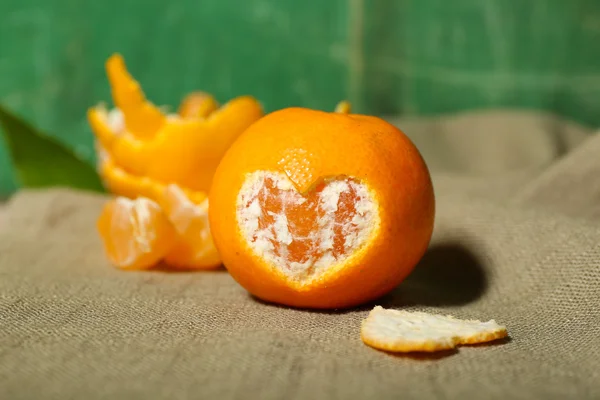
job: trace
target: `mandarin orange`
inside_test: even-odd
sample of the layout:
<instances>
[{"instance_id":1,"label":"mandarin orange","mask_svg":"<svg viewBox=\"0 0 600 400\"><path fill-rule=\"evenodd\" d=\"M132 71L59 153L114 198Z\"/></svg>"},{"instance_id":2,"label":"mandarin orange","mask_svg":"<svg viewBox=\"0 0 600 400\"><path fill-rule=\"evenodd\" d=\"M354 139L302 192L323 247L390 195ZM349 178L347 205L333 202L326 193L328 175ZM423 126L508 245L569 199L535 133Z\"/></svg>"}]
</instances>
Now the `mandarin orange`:
<instances>
[{"instance_id":1,"label":"mandarin orange","mask_svg":"<svg viewBox=\"0 0 600 400\"><path fill-rule=\"evenodd\" d=\"M216 170L209 196L209 219L214 242L228 271L249 292L262 300L297 307L328 309L354 306L380 297L395 287L409 274L425 252L432 234L435 209L434 193L428 169L417 148L398 128L376 117L349 114L349 105L340 105L335 113L298 108L290 108L274 112L252 124L228 149Z\"/></svg>"}]
</instances>

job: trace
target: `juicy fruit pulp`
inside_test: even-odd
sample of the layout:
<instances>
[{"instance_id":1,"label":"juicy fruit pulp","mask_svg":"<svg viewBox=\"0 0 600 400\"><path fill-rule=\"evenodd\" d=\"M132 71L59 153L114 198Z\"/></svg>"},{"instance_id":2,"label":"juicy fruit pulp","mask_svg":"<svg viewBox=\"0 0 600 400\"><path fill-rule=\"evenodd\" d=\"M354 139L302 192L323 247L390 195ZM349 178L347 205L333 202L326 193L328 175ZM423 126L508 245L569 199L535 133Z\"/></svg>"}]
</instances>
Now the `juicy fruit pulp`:
<instances>
[{"instance_id":1,"label":"juicy fruit pulp","mask_svg":"<svg viewBox=\"0 0 600 400\"><path fill-rule=\"evenodd\" d=\"M169 266L190 269L207 269L217 267L221 264L219 255L214 245L210 231L208 217L208 198L198 204L194 204L177 185L169 185L162 200L162 207L174 227L177 234L177 240L174 246L164 259Z\"/></svg>"},{"instance_id":2,"label":"juicy fruit pulp","mask_svg":"<svg viewBox=\"0 0 600 400\"><path fill-rule=\"evenodd\" d=\"M208 219L208 198L195 205L177 185L171 184L166 189L159 203L147 198L139 197L134 200L123 197L117 197L106 204L98 220L97 225L107 255L112 264L123 269L147 269L155 266L164 260L167 266L186 269L211 269L221 266L221 261L210 234Z\"/></svg>"},{"instance_id":3,"label":"juicy fruit pulp","mask_svg":"<svg viewBox=\"0 0 600 400\"><path fill-rule=\"evenodd\" d=\"M169 221L158 204L151 200L144 198L139 198L135 200L120 197L107 202L97 222L98 229L103 240L106 252L110 261L116 266L126 269L142 269L152 267L162 259L171 248L175 240L175 232Z\"/></svg>"},{"instance_id":4,"label":"juicy fruit pulp","mask_svg":"<svg viewBox=\"0 0 600 400\"><path fill-rule=\"evenodd\" d=\"M315 276L327 268L344 261L365 244L379 224L376 204L367 187L353 179L343 178L321 183L306 195L299 194L285 174L260 171L249 175L238 195L237 216L240 228L248 243L257 256L262 257L291 277L300 280Z\"/></svg>"}]
</instances>

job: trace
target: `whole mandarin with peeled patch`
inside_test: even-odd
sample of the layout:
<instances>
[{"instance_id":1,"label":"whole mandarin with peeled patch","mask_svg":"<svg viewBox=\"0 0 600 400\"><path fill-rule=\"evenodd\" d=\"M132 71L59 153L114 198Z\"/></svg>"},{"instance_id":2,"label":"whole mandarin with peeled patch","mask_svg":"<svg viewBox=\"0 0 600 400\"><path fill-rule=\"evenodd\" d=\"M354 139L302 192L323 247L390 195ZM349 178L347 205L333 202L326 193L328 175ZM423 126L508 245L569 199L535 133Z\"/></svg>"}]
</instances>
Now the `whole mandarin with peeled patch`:
<instances>
[{"instance_id":1,"label":"whole mandarin with peeled patch","mask_svg":"<svg viewBox=\"0 0 600 400\"><path fill-rule=\"evenodd\" d=\"M380 118L341 112L332 113L300 108L289 108L271 113L251 125L228 149L216 170L209 196L209 217L212 235L225 266L236 281L252 294L262 300L296 307L325 309L350 307L376 299L397 286L413 269L427 249L433 230L435 208L434 193L428 169L418 150L402 131Z\"/></svg>"}]
</instances>

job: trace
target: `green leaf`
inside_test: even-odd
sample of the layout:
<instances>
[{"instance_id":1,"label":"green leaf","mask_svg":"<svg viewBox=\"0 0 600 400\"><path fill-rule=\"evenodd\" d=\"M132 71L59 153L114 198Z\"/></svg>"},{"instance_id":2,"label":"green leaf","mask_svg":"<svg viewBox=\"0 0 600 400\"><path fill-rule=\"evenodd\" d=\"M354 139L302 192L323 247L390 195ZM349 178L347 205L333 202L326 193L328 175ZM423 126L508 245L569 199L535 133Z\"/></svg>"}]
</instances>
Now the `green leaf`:
<instances>
[{"instance_id":1,"label":"green leaf","mask_svg":"<svg viewBox=\"0 0 600 400\"><path fill-rule=\"evenodd\" d=\"M103 186L97 173L93 167L79 158L63 145L54 139L41 133L0 106L0 125L3 129L8 147L20 184L25 187L35 188L55 186L59 186L96 191L104 191Z\"/></svg>"}]
</instances>

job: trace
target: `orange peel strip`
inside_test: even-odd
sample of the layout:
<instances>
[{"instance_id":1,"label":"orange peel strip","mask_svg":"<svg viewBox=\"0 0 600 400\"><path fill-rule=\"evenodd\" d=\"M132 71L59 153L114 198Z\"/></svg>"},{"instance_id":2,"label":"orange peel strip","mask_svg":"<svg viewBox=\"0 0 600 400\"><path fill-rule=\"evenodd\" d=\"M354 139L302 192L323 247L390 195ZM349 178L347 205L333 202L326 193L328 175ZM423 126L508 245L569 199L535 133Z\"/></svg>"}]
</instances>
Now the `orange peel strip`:
<instances>
[{"instance_id":1,"label":"orange peel strip","mask_svg":"<svg viewBox=\"0 0 600 400\"><path fill-rule=\"evenodd\" d=\"M99 173L104 183L109 191L117 195L133 199L140 196L149 198L162 204L162 199L167 185L153 180L147 177L134 176L123 169L118 167L110 157L106 157L100 164ZM200 204L207 199L207 193L200 191L195 191L187 189L181 189L189 200L194 204Z\"/></svg>"},{"instance_id":2,"label":"orange peel strip","mask_svg":"<svg viewBox=\"0 0 600 400\"><path fill-rule=\"evenodd\" d=\"M209 94L204 92L193 92L186 96L179 106L178 115L185 119L205 119L211 114L219 108L219 105L215 98Z\"/></svg>"},{"instance_id":3,"label":"orange peel strip","mask_svg":"<svg viewBox=\"0 0 600 400\"><path fill-rule=\"evenodd\" d=\"M144 139L152 137L162 126L166 119L161 110L147 100L138 82L128 73L123 57L119 54L114 54L106 61L106 69L112 92L113 99L116 107L120 109L124 114L127 130L137 137Z\"/></svg>"},{"instance_id":4,"label":"orange peel strip","mask_svg":"<svg viewBox=\"0 0 600 400\"><path fill-rule=\"evenodd\" d=\"M177 182L180 186L196 190L208 191L215 170L223 155L245 128L262 116L262 110L259 103L251 97L241 97L231 101L211 114L206 120L174 120L167 123L154 138L147 140L140 140L129 134L122 135L113 140L107 151L111 154L116 164L135 175L142 176L151 176L160 182Z\"/></svg>"},{"instance_id":5,"label":"orange peel strip","mask_svg":"<svg viewBox=\"0 0 600 400\"><path fill-rule=\"evenodd\" d=\"M434 315L422 312L413 312L385 309L377 305L362 323L361 330L361 338L364 343L376 349L392 352L433 352L453 349L459 345L484 343L503 338L508 335L506 327L499 325L493 320L482 322L478 320L461 320L450 316Z\"/></svg>"},{"instance_id":6,"label":"orange peel strip","mask_svg":"<svg viewBox=\"0 0 600 400\"><path fill-rule=\"evenodd\" d=\"M93 107L88 110L87 115L88 121L95 136L105 150L110 151L114 142L118 135L108 123L108 118L107 111L99 106Z\"/></svg>"}]
</instances>

